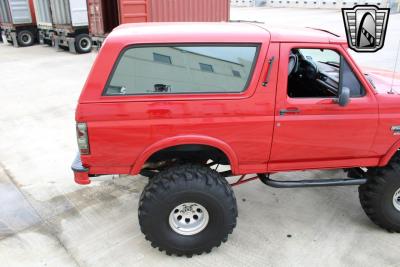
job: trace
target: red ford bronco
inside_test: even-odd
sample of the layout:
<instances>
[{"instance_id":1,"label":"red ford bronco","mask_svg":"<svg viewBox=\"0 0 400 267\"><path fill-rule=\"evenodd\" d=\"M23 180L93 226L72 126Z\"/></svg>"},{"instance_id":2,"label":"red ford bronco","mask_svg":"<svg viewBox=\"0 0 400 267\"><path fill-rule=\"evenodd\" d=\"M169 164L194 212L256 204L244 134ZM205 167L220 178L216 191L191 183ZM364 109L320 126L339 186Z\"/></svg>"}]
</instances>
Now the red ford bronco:
<instances>
[{"instance_id":1,"label":"red ford bronco","mask_svg":"<svg viewBox=\"0 0 400 267\"><path fill-rule=\"evenodd\" d=\"M99 53L80 97L76 113L79 153L72 166L77 184L90 184L91 177L107 174L145 175L150 179L141 196L138 213L141 230L153 246L172 254L189 256L206 252L226 241L236 225L237 205L231 186L257 179L270 186L283 188L325 186L359 185L359 195L362 207L374 223L391 232L400 232L400 94L376 74L365 75L350 57L345 39L326 31L315 29L271 29L262 24L246 23L150 23L119 26L109 35ZM345 169L347 175L341 179L328 179L287 181L272 179L273 173L311 169ZM240 176L236 183L229 184L225 177Z\"/></svg>"}]
</instances>

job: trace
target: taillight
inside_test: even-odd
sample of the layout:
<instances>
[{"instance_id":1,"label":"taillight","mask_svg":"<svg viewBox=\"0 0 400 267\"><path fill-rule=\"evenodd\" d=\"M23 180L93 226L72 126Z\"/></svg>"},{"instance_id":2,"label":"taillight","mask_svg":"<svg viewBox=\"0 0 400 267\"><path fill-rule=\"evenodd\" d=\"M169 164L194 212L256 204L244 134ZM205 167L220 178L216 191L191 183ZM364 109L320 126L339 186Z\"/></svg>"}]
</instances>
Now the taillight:
<instances>
[{"instance_id":1,"label":"taillight","mask_svg":"<svg viewBox=\"0 0 400 267\"><path fill-rule=\"evenodd\" d=\"M76 127L77 135L77 141L79 150L81 155L85 155L90 154L89 143L88 139L87 124L85 123L77 123Z\"/></svg>"}]
</instances>

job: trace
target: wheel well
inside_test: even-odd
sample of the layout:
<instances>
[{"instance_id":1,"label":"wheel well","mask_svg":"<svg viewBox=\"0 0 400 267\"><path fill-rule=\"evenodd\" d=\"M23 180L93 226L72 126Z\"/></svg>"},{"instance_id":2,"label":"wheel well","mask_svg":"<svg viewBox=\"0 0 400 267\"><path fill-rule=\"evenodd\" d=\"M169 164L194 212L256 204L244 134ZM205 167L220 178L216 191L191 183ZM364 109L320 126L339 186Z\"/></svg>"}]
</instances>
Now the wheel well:
<instances>
[{"instance_id":1,"label":"wheel well","mask_svg":"<svg viewBox=\"0 0 400 267\"><path fill-rule=\"evenodd\" d=\"M397 155L400 155L400 140L396 142L389 150L380 160L378 165L382 167L387 165L391 159Z\"/></svg>"},{"instance_id":2,"label":"wheel well","mask_svg":"<svg viewBox=\"0 0 400 267\"><path fill-rule=\"evenodd\" d=\"M225 153L219 149L211 146L206 145L194 144L187 144L183 145L178 145L162 149L154 153L148 158L143 167L144 168L156 169L161 163L175 161L187 163L205 163L210 159L216 164L226 165L230 165L229 159Z\"/></svg>"}]
</instances>

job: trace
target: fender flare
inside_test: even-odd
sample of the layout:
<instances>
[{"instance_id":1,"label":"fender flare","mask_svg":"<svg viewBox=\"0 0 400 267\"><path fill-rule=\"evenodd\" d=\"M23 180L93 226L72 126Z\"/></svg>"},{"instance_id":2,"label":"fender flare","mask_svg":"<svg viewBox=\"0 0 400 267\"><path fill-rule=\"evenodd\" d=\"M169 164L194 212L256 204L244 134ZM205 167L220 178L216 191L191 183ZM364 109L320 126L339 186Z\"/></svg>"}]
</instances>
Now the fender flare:
<instances>
[{"instance_id":1,"label":"fender flare","mask_svg":"<svg viewBox=\"0 0 400 267\"><path fill-rule=\"evenodd\" d=\"M382 158L381 158L379 162L379 166L386 166L389 162L390 160L393 156L400 148L400 140L398 140L398 142L397 140Z\"/></svg>"},{"instance_id":2,"label":"fender flare","mask_svg":"<svg viewBox=\"0 0 400 267\"><path fill-rule=\"evenodd\" d=\"M132 166L130 173L132 175L137 175L141 171L142 167L149 158L156 152L169 147L180 145L187 145L191 144L206 145L214 147L222 151L226 155L229 160L231 165L231 169L234 174L237 173L238 167L238 160L236 155L232 148L226 143L219 139L207 136L197 135L182 135L180 136L176 136L163 139L154 143L146 148L138 157Z\"/></svg>"}]
</instances>

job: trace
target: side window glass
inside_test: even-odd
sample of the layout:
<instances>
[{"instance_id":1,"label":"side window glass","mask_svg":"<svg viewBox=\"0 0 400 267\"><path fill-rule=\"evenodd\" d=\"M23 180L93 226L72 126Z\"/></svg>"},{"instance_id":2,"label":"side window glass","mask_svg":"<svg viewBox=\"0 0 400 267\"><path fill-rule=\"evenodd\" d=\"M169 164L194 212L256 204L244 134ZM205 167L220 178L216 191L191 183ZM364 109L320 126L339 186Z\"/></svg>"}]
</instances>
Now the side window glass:
<instances>
[{"instance_id":1,"label":"side window glass","mask_svg":"<svg viewBox=\"0 0 400 267\"><path fill-rule=\"evenodd\" d=\"M224 45L170 46L166 45L160 46L134 46L123 51L109 79L103 94L108 95L164 94L185 93L235 93L244 91L252 75L258 52L258 44L251 45L223 44Z\"/></svg>"},{"instance_id":2,"label":"side window glass","mask_svg":"<svg viewBox=\"0 0 400 267\"><path fill-rule=\"evenodd\" d=\"M340 86L349 88L351 93L351 97L359 97L364 95L364 89L343 57L336 51L329 49L305 49L299 48L290 50L288 65L288 96L294 98L335 98L339 96Z\"/></svg>"}]
</instances>

